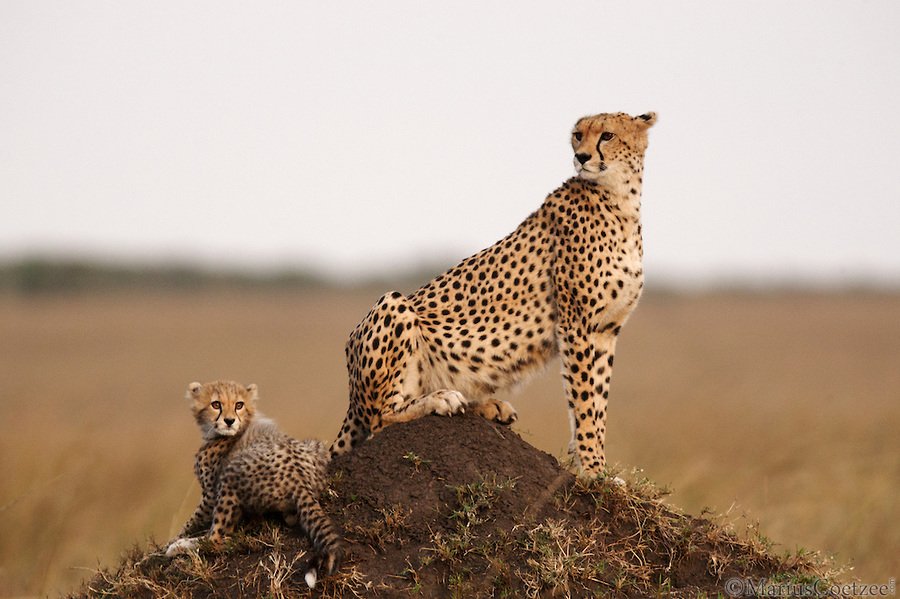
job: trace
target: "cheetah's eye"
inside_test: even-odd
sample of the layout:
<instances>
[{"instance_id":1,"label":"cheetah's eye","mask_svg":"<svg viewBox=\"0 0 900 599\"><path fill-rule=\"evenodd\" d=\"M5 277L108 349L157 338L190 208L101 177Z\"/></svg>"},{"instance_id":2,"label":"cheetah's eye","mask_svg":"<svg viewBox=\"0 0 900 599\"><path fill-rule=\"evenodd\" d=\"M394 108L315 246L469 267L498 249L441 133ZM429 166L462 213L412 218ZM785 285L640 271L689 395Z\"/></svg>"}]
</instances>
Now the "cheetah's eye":
<instances>
[{"instance_id":1,"label":"cheetah's eye","mask_svg":"<svg viewBox=\"0 0 900 599\"><path fill-rule=\"evenodd\" d=\"M236 410L239 410L243 408L244 406L244 402L237 402L235 405Z\"/></svg>"},{"instance_id":2,"label":"cheetah's eye","mask_svg":"<svg viewBox=\"0 0 900 599\"><path fill-rule=\"evenodd\" d=\"M616 136L612 133L607 131L608 132L603 132L600 137L601 142L602 141L608 141L614 138Z\"/></svg>"},{"instance_id":3,"label":"cheetah's eye","mask_svg":"<svg viewBox=\"0 0 900 599\"><path fill-rule=\"evenodd\" d=\"M580 142L582 139L583 134L581 132L577 131L573 132L573 134L574 140Z\"/></svg>"},{"instance_id":4,"label":"cheetah's eye","mask_svg":"<svg viewBox=\"0 0 900 599\"><path fill-rule=\"evenodd\" d=\"M215 402L211 402L210 406L214 409L218 410L221 409L221 403L218 401L213 401Z\"/></svg>"}]
</instances>

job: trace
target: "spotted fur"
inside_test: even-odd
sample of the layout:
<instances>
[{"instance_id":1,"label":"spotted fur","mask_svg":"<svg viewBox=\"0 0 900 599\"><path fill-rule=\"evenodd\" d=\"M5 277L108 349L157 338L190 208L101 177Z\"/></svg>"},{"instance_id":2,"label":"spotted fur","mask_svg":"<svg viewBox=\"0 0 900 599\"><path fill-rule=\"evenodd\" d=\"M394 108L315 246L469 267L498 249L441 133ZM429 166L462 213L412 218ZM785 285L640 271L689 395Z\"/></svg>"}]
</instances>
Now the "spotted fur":
<instances>
[{"instance_id":1,"label":"spotted fur","mask_svg":"<svg viewBox=\"0 0 900 599\"><path fill-rule=\"evenodd\" d=\"M346 347L349 382L349 409L331 452L340 455L388 424L410 420L429 413L452 414L470 408L482 416L507 424L517 420L516 411L508 402L496 399L493 395L528 378L556 355L560 355L572 433L570 447L585 474L596 475L604 469L607 402L617 336L641 295L643 284L640 202L647 131L657 118L652 112L635 118L619 112L582 118L575 125L571 139L578 176L565 182L509 236L462 262L407 297L396 291L383 295L351 335Z\"/></svg>"},{"instance_id":2,"label":"spotted fur","mask_svg":"<svg viewBox=\"0 0 900 599\"><path fill-rule=\"evenodd\" d=\"M335 570L342 552L340 538L318 501L326 480L326 469L330 456L324 444L316 440L298 441L279 431L273 421L256 411L257 385L242 386L234 382L218 381L204 384L190 383L187 393L195 418L203 433L204 443L196 455L195 472L202 489L201 502L176 539L168 546L167 555L174 555L196 548L198 539L188 536L206 529L209 541L214 548L220 548L244 513L280 512L291 526L299 523L309 536L316 554L307 570L306 581L313 587L319 573L329 574Z\"/></svg>"}]
</instances>

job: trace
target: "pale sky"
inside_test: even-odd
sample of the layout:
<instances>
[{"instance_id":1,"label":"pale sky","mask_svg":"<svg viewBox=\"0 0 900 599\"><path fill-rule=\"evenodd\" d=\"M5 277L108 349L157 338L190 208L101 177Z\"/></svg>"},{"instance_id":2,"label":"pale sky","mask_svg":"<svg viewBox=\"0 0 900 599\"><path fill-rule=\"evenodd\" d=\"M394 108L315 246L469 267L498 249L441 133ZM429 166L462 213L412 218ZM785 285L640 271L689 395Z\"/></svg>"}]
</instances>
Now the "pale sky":
<instances>
[{"instance_id":1,"label":"pale sky","mask_svg":"<svg viewBox=\"0 0 900 599\"><path fill-rule=\"evenodd\" d=\"M643 203L647 281L780 280L900 283L900 7L897 1L721 2L327 2L1 1L0 9L0 259L35 253L144 261L170 258L219 266L264 267L312 264L346 275L396 271L416 264L458 260L505 236L572 172L569 132L578 116L599 112L659 112L659 122L650 132Z\"/></svg>"}]
</instances>

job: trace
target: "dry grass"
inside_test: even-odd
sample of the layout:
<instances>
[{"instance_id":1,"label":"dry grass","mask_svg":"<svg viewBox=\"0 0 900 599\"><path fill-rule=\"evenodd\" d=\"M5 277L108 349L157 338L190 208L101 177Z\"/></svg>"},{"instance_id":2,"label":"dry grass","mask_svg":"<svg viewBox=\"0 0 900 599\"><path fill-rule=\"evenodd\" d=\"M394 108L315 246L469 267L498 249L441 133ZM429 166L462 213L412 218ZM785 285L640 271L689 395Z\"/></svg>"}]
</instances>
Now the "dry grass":
<instances>
[{"instance_id":1,"label":"dry grass","mask_svg":"<svg viewBox=\"0 0 900 599\"><path fill-rule=\"evenodd\" d=\"M380 292L353 292L22 298L0 299L0 403L5 423L0 452L0 595L35 595L70 590L87 574L81 568L114 563L125 548L149 536L165 542L188 516L198 493L190 465L200 438L181 399L187 382L224 377L260 384L263 408L295 436L333 437L347 405L342 343ZM616 361L610 417L609 455L614 462L642 467L646 476L675 489L671 502L693 513L705 506L758 520L762 533L787 547L818 548L856 565L855 575L868 582L882 582L900 570L897 484L900 473L900 299L896 296L742 296L674 297L649 295L624 331ZM513 400L521 415L517 429L533 444L560 456L569 436L556 365ZM287 556L264 565L279 577L292 566ZM558 530L534 531L534 538L552 542ZM580 547L564 548L577 568ZM545 565L548 577L560 565L550 561Z\"/></svg>"},{"instance_id":2,"label":"dry grass","mask_svg":"<svg viewBox=\"0 0 900 599\"><path fill-rule=\"evenodd\" d=\"M128 597L180 599L197 596L264 597L275 599L311 596L303 577L309 555L297 547L295 538L286 543L277 526L264 521L261 526L257 522L250 532L240 531L238 539L222 553L213 553L205 550L171 559L164 557L163 547L152 547L145 553L137 548L132 549L115 571L100 568L75 597ZM320 585L318 596L325 598L361 597L370 586L356 568L349 565Z\"/></svg>"}]
</instances>

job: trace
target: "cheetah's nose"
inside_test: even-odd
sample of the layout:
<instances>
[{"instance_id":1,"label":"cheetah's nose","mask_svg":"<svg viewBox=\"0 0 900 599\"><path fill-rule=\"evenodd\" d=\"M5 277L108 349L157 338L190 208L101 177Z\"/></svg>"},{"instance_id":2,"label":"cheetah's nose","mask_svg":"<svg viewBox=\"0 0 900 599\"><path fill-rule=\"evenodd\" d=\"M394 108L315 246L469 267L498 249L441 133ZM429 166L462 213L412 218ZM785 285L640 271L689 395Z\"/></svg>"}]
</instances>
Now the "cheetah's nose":
<instances>
[{"instance_id":1,"label":"cheetah's nose","mask_svg":"<svg viewBox=\"0 0 900 599\"><path fill-rule=\"evenodd\" d=\"M235 419L231 418L225 418L224 420L225 424L230 428L235 421Z\"/></svg>"},{"instance_id":2,"label":"cheetah's nose","mask_svg":"<svg viewBox=\"0 0 900 599\"><path fill-rule=\"evenodd\" d=\"M586 153L579 153L575 155L575 157L581 165L585 164L590 158L590 154Z\"/></svg>"}]
</instances>

